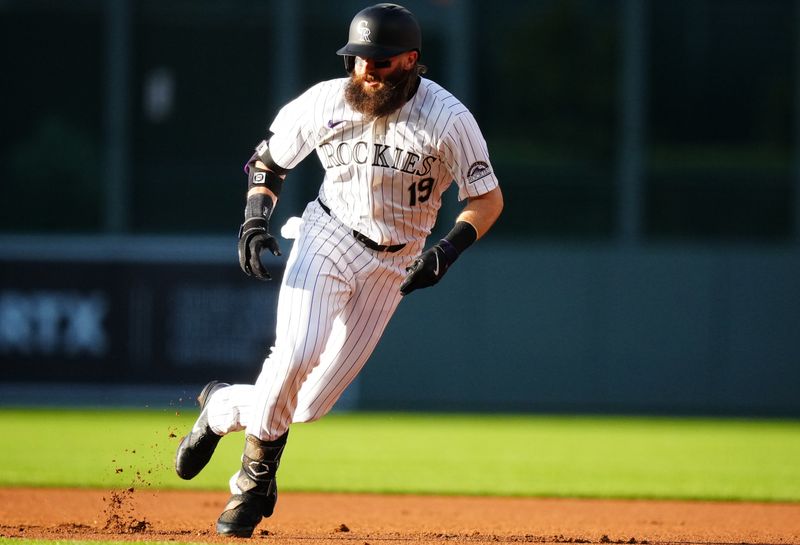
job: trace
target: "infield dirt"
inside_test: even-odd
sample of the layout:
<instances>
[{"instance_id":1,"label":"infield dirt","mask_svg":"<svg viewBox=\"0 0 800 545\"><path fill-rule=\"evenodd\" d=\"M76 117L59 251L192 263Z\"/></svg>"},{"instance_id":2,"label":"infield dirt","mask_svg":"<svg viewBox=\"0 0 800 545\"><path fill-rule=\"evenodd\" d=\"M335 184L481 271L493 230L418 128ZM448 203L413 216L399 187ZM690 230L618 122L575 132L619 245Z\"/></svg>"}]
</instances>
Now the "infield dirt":
<instances>
[{"instance_id":1,"label":"infield dirt","mask_svg":"<svg viewBox=\"0 0 800 545\"><path fill-rule=\"evenodd\" d=\"M363 545L528 542L534 543L743 544L800 544L800 504L547 499L513 498L404 496L282 493L275 515L261 523L251 541L311 545L352 544ZM0 488L0 537L20 538L143 541L186 541L220 543L243 540L215 536L214 522L227 498L227 493L137 490L95 490Z\"/></svg>"}]
</instances>

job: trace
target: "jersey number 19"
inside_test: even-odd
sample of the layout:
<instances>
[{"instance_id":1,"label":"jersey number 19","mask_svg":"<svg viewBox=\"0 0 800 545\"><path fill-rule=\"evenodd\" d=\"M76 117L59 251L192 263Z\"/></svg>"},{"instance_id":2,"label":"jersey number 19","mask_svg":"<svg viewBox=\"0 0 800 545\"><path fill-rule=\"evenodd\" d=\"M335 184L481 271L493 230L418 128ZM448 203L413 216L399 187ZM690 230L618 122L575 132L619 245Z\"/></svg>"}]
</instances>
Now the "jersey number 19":
<instances>
[{"instance_id":1,"label":"jersey number 19","mask_svg":"<svg viewBox=\"0 0 800 545\"><path fill-rule=\"evenodd\" d=\"M410 206L414 206L418 203L424 203L430 198L434 180L432 177L428 177L411 184L408 189L410 195L409 204Z\"/></svg>"}]
</instances>

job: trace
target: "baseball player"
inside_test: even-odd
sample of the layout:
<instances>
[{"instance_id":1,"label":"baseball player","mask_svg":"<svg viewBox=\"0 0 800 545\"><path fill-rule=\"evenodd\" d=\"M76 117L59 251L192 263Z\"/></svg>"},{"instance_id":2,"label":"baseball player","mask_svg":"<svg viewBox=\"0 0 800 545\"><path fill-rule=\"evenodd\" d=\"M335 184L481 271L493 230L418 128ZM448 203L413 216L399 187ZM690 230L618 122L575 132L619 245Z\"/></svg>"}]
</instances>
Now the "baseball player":
<instances>
[{"instance_id":1,"label":"baseball player","mask_svg":"<svg viewBox=\"0 0 800 545\"><path fill-rule=\"evenodd\" d=\"M245 167L248 178L247 200L238 243L240 266L246 274L263 281L271 277L259 258L264 250L280 256L279 244L269 229L269 218L279 198L285 175L314 150L326 172L317 198L307 205L293 233L283 232L294 239L279 292L275 342L254 385L230 385L214 381L205 386L197 399L202 411L191 432L181 440L176 456L176 472L184 479L192 479L208 463L221 436L234 431L246 431L241 467L228 482L232 493L215 526L220 535L249 537L263 517L271 516L277 500L276 475L291 423L316 421L328 412L368 359L403 296L438 283L464 250L486 233L502 211L503 199L480 129L468 109L439 84L422 77L420 26L411 12L396 4L379 4L361 10L350 23L348 43L339 50L349 77L320 82L281 109ZM450 233L425 251L424 244L436 220L443 192L455 180L460 200L467 200Z\"/></svg>"}]
</instances>

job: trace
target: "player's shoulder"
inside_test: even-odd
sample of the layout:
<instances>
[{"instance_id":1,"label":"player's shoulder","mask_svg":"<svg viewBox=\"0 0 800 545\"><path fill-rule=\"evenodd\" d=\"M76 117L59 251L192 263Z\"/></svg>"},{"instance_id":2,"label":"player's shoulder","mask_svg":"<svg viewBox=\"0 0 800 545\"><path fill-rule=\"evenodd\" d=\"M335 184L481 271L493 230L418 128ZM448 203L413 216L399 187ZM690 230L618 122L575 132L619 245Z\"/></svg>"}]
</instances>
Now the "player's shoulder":
<instances>
[{"instance_id":1,"label":"player's shoulder","mask_svg":"<svg viewBox=\"0 0 800 545\"><path fill-rule=\"evenodd\" d=\"M466 126L473 127L477 126L469 109L452 93L436 82L422 77L418 93L418 98L415 102L416 106L426 121L426 125L440 138L454 137L465 125L462 121L466 121Z\"/></svg>"},{"instance_id":2,"label":"player's shoulder","mask_svg":"<svg viewBox=\"0 0 800 545\"><path fill-rule=\"evenodd\" d=\"M467 107L451 92L435 81L422 77L419 90L423 95L423 99L449 111L455 115L469 111Z\"/></svg>"}]
</instances>

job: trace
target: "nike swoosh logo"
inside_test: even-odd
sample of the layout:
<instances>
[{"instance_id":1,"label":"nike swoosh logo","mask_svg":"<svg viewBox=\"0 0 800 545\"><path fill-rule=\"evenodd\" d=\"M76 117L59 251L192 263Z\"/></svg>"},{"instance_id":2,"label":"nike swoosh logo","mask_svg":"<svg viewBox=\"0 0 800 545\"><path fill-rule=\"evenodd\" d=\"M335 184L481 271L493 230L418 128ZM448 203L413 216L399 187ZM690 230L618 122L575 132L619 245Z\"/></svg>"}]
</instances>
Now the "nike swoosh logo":
<instances>
[{"instance_id":1,"label":"nike swoosh logo","mask_svg":"<svg viewBox=\"0 0 800 545\"><path fill-rule=\"evenodd\" d=\"M344 123L344 120L337 121L329 120L327 123L327 127L330 129L332 129L339 125L339 124Z\"/></svg>"},{"instance_id":2,"label":"nike swoosh logo","mask_svg":"<svg viewBox=\"0 0 800 545\"><path fill-rule=\"evenodd\" d=\"M434 271L434 275L438 277L439 273L439 263L438 254L434 253L434 255L436 259L436 263L433 273Z\"/></svg>"}]
</instances>

